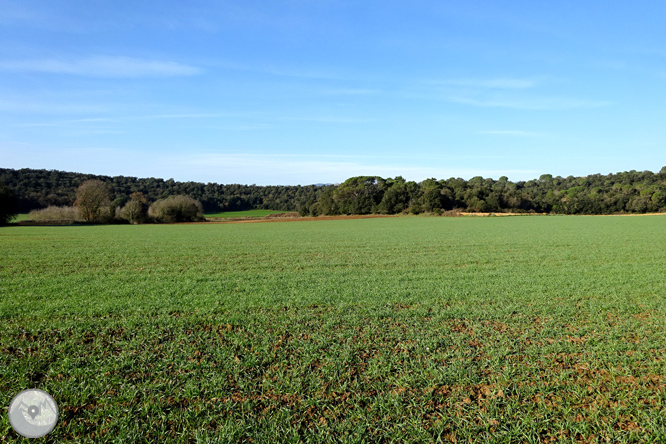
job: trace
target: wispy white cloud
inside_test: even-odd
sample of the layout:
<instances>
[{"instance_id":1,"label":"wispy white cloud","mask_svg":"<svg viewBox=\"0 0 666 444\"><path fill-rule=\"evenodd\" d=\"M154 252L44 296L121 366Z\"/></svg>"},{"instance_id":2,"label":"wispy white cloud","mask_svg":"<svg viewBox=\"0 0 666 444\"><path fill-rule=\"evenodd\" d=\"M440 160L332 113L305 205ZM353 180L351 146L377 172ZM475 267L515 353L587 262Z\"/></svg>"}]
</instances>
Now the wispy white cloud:
<instances>
[{"instance_id":1,"label":"wispy white cloud","mask_svg":"<svg viewBox=\"0 0 666 444\"><path fill-rule=\"evenodd\" d=\"M194 173L199 176L208 177L221 171L226 171L238 178L238 183L248 183L244 177L261 177L264 184L306 184L324 182L341 182L356 175L377 175L383 177L402 176L409 180L419 181L433 177L440 179L455 177L471 178L475 176L492 177L498 178L503 175L519 176L521 178L531 178L537 174L538 170L503 170L441 167L433 166L406 166L400 163L393 164L378 162L376 156L370 161L361 156L349 156L349 160L327 160L306 155L281 156L283 155L268 156L245 154L199 154L178 160L179 164L186 167L188 173Z\"/></svg>"},{"instance_id":2,"label":"wispy white cloud","mask_svg":"<svg viewBox=\"0 0 666 444\"><path fill-rule=\"evenodd\" d=\"M482 167L475 168L463 167L452 167L450 157L439 162L431 161L418 164L407 164L408 159L392 161L384 157L380 159L375 156L353 155L348 156L295 154L239 153L161 153L157 156L150 152L92 146L77 148L64 148L57 151L37 146L24 146L20 149L7 149L4 154L0 145L4 166L10 168L45 168L108 175L172 178L177 180L225 183L255 183L259 185L289 185L321 183L337 183L357 175L377 175L383 177L401 176L409 180L419 181L429 178L446 179L452 177L470 178L476 176L498 178L506 174L513 180L528 180L536 177L543 172L533 169L518 169L504 170ZM132 158L133 162L127 163L127 158Z\"/></svg>"},{"instance_id":3,"label":"wispy white cloud","mask_svg":"<svg viewBox=\"0 0 666 444\"><path fill-rule=\"evenodd\" d=\"M491 108L505 108L531 110L560 110L586 108L598 108L613 105L610 101L571 97L537 95L536 90L543 83L544 79L553 79L544 75L536 78L521 78L503 77L482 79L478 78L447 79L427 82L423 83L428 86L427 91L422 91L416 96L421 98L428 97L466 105Z\"/></svg>"},{"instance_id":4,"label":"wispy white cloud","mask_svg":"<svg viewBox=\"0 0 666 444\"><path fill-rule=\"evenodd\" d=\"M479 88L484 89L527 89L535 87L537 83L534 79L524 78L491 78L487 79L475 78L460 78L458 79L446 79L433 81L428 83L443 86Z\"/></svg>"},{"instance_id":5,"label":"wispy white cloud","mask_svg":"<svg viewBox=\"0 0 666 444\"><path fill-rule=\"evenodd\" d=\"M97 123L104 123L113 121L113 119L107 118L84 118L82 119L74 119L49 122L25 123L16 124L15 127L59 127L78 124Z\"/></svg>"},{"instance_id":6,"label":"wispy white cloud","mask_svg":"<svg viewBox=\"0 0 666 444\"><path fill-rule=\"evenodd\" d=\"M63 101L51 101L35 100L16 98L11 98L6 100L0 100L0 112L17 113L25 113L48 114L58 115L69 114L86 114L108 112L110 106L98 103L78 103Z\"/></svg>"},{"instance_id":7,"label":"wispy white cloud","mask_svg":"<svg viewBox=\"0 0 666 444\"><path fill-rule=\"evenodd\" d=\"M309 80L340 80L348 76L328 67L316 66L291 66L287 67L266 62L256 62L250 63L240 62L229 59L213 59L202 62L202 65L215 69L219 69L239 71L245 71L254 73L265 74L272 76Z\"/></svg>"},{"instance_id":8,"label":"wispy white cloud","mask_svg":"<svg viewBox=\"0 0 666 444\"><path fill-rule=\"evenodd\" d=\"M129 121L150 120L175 119L203 119L235 116L235 114L229 113L186 113L182 114L163 114L124 116L74 119L61 120L44 122L20 123L13 125L17 127L68 127L73 125L103 123L120 123Z\"/></svg>"},{"instance_id":9,"label":"wispy white cloud","mask_svg":"<svg viewBox=\"0 0 666 444\"><path fill-rule=\"evenodd\" d=\"M489 130L485 131L480 131L479 134L495 135L506 136L516 136L527 137L542 136L543 134L535 132L526 131L518 130Z\"/></svg>"},{"instance_id":10,"label":"wispy white cloud","mask_svg":"<svg viewBox=\"0 0 666 444\"><path fill-rule=\"evenodd\" d=\"M613 102L607 101L599 101L584 99L564 97L537 97L515 98L504 97L500 98L478 98L461 95L453 95L446 97L446 100L456 103L480 107L497 108L505 108L529 110L562 110L586 108L598 108L611 106Z\"/></svg>"},{"instance_id":11,"label":"wispy white cloud","mask_svg":"<svg viewBox=\"0 0 666 444\"><path fill-rule=\"evenodd\" d=\"M28 122L14 123L12 127L21 128L43 127L48 128L88 128L93 125L106 125L108 129L133 122L141 121L166 120L196 122L197 127L214 130L231 131L266 130L274 129L289 124L303 122L336 125L334 124L350 125L377 122L377 119L352 118L327 115L297 116L277 116L269 113L251 112L219 112L217 113L186 113L131 115L118 115L107 117L49 120L39 122Z\"/></svg>"},{"instance_id":12,"label":"wispy white cloud","mask_svg":"<svg viewBox=\"0 0 666 444\"><path fill-rule=\"evenodd\" d=\"M156 114L142 115L128 116L119 119L132 120L148 120L171 119L187 119L210 118L214 118L234 116L239 115L236 113L178 113L174 114Z\"/></svg>"},{"instance_id":13,"label":"wispy white cloud","mask_svg":"<svg viewBox=\"0 0 666 444\"><path fill-rule=\"evenodd\" d=\"M340 95L361 96L376 95L381 93L381 91L376 89L351 88L350 88L339 88L335 89L331 89L323 90L320 92L325 95Z\"/></svg>"},{"instance_id":14,"label":"wispy white cloud","mask_svg":"<svg viewBox=\"0 0 666 444\"><path fill-rule=\"evenodd\" d=\"M171 61L156 60L121 56L94 56L88 58L76 60L48 59L4 61L0 62L0 71L25 72L35 72L84 76L120 78L163 77L196 75L202 72L200 68Z\"/></svg>"},{"instance_id":15,"label":"wispy white cloud","mask_svg":"<svg viewBox=\"0 0 666 444\"><path fill-rule=\"evenodd\" d=\"M338 80L342 78L340 75L334 72L325 70L305 68L293 69L271 66L259 66L261 67L250 68L251 70L258 71L277 76L289 77L307 79Z\"/></svg>"},{"instance_id":16,"label":"wispy white cloud","mask_svg":"<svg viewBox=\"0 0 666 444\"><path fill-rule=\"evenodd\" d=\"M333 124L338 123L347 124L370 123L379 121L378 119L370 118L365 119L363 118L353 118L330 116L296 116L290 117L277 117L273 119L276 121L288 121L301 122L324 123L329 123Z\"/></svg>"}]
</instances>

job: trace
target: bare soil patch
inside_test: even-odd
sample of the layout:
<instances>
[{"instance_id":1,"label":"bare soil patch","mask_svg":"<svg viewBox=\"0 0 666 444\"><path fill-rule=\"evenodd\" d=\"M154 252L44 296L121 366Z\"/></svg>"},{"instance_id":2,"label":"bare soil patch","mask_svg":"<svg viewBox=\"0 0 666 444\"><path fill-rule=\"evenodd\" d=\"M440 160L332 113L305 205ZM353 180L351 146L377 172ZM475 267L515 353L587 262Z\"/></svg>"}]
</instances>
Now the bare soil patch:
<instances>
[{"instance_id":1,"label":"bare soil patch","mask_svg":"<svg viewBox=\"0 0 666 444\"><path fill-rule=\"evenodd\" d=\"M489 212L461 212L457 214L464 216L476 216L480 217L497 216L535 216L546 215L549 213L511 213Z\"/></svg>"},{"instance_id":2,"label":"bare soil patch","mask_svg":"<svg viewBox=\"0 0 666 444\"><path fill-rule=\"evenodd\" d=\"M223 224L246 223L284 222L315 221L338 220L358 219L381 218L399 217L396 215L338 215L336 216L301 217L296 216L288 217L273 217L230 220L224 220L204 222L195 222L192 224Z\"/></svg>"}]
</instances>

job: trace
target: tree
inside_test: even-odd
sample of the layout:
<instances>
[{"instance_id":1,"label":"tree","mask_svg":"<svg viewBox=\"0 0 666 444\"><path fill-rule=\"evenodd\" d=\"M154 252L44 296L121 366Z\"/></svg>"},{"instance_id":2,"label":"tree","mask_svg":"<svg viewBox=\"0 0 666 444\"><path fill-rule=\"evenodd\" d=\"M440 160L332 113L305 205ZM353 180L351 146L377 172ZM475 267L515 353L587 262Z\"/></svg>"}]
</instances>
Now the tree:
<instances>
[{"instance_id":1,"label":"tree","mask_svg":"<svg viewBox=\"0 0 666 444\"><path fill-rule=\"evenodd\" d=\"M119 214L120 218L126 220L132 224L142 223L146 217L146 206L147 200L142 192L137 192L130 195L130 199L120 211Z\"/></svg>"},{"instance_id":2,"label":"tree","mask_svg":"<svg viewBox=\"0 0 666 444\"><path fill-rule=\"evenodd\" d=\"M313 204L314 206L314 201L311 199L304 203L300 203L298 206L298 210L299 216L304 217L309 216L310 214L310 208Z\"/></svg>"},{"instance_id":3,"label":"tree","mask_svg":"<svg viewBox=\"0 0 666 444\"><path fill-rule=\"evenodd\" d=\"M377 205L381 202L384 192L386 181L380 177L374 176L358 176L348 179L337 188L334 193L333 198L339 205L342 213L351 214L367 214L377 210Z\"/></svg>"},{"instance_id":4,"label":"tree","mask_svg":"<svg viewBox=\"0 0 666 444\"><path fill-rule=\"evenodd\" d=\"M666 208L666 192L660 190L658 191L657 191L652 195L651 200L653 211L659 211L665 208Z\"/></svg>"},{"instance_id":5,"label":"tree","mask_svg":"<svg viewBox=\"0 0 666 444\"><path fill-rule=\"evenodd\" d=\"M107 217L110 209L111 201L111 190L109 185L99 180L88 180L79 186L76 192L76 200L74 204L79 207L83 219L88 222L99 221Z\"/></svg>"},{"instance_id":6,"label":"tree","mask_svg":"<svg viewBox=\"0 0 666 444\"><path fill-rule=\"evenodd\" d=\"M319 208L321 214L326 215L332 215L339 214L339 208L336 202L333 197L335 189L332 187L325 190L320 196L318 200Z\"/></svg>"},{"instance_id":7,"label":"tree","mask_svg":"<svg viewBox=\"0 0 666 444\"><path fill-rule=\"evenodd\" d=\"M3 185L0 185L0 226L8 223L18 215L18 209L17 200L13 192Z\"/></svg>"},{"instance_id":8,"label":"tree","mask_svg":"<svg viewBox=\"0 0 666 444\"><path fill-rule=\"evenodd\" d=\"M395 183L387 189L379 205L379 211L383 213L390 214L400 213L408 208L410 197L403 183Z\"/></svg>"}]
</instances>

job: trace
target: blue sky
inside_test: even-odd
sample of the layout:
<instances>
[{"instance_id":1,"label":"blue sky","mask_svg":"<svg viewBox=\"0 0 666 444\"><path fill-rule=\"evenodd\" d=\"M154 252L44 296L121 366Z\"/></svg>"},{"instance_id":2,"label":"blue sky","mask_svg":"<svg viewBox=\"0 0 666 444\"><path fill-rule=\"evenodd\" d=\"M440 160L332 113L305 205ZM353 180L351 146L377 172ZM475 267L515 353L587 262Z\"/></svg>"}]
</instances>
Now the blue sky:
<instances>
[{"instance_id":1,"label":"blue sky","mask_svg":"<svg viewBox=\"0 0 666 444\"><path fill-rule=\"evenodd\" d=\"M284 185L342 181L354 175L398 176L411 180L508 176L510 180L529 180L545 173L564 176L637 170L659 171L665 164L666 118L666 3L659 1L394 1L196 1L0 0L0 167L53 169L110 175L172 178L183 181Z\"/></svg>"}]
</instances>

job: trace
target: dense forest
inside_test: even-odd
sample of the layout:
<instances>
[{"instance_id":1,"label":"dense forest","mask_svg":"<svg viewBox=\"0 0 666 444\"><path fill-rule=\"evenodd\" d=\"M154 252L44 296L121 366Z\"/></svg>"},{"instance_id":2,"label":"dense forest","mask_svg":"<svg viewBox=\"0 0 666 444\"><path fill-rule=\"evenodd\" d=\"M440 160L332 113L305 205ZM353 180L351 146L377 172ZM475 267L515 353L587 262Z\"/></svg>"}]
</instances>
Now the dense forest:
<instances>
[{"instance_id":1,"label":"dense forest","mask_svg":"<svg viewBox=\"0 0 666 444\"><path fill-rule=\"evenodd\" d=\"M583 177L554 177L546 173L535 180L512 182L503 176L498 180L475 177L467 181L459 178L452 178L444 180L428 179L419 183L406 181L401 177L388 179L372 176L350 178L339 186L323 190L317 201L311 201L301 208L301 214L364 214L375 213L394 214L406 211L414 213L429 212L436 213L458 209L474 212L489 212L585 214L641 213L666 211L666 166L659 173L630 171L622 173L605 175L596 174Z\"/></svg>"},{"instance_id":2,"label":"dense forest","mask_svg":"<svg viewBox=\"0 0 666 444\"><path fill-rule=\"evenodd\" d=\"M75 202L77 188L84 182L91 179L100 180L111 185L113 194L113 206L121 207L126 203L132 193L141 192L151 202L174 195L185 195L193 197L201 202L206 212L246 210L247 209L266 209L290 211L296 211L298 203L317 199L326 186L287 186L223 185L214 183L184 182L154 178L142 178L119 176L114 177L49 170L23 169L18 170L8 169L0 169L0 184L4 184L18 199L19 212L26 213L34 209L44 208L51 205L60 206L70 206Z\"/></svg>"},{"instance_id":3,"label":"dense forest","mask_svg":"<svg viewBox=\"0 0 666 444\"><path fill-rule=\"evenodd\" d=\"M386 179L375 176L354 177L337 186L272 186L207 184L150 178L142 179L120 176L112 177L57 171L25 169L0 169L0 184L4 184L18 199L19 212L55 205L73 205L77 187L88 179L98 179L112 186L115 207L124 205L132 193L141 192L151 201L174 195L188 195L200 201L206 212L230 210L259 209L299 211L301 215L364 214L374 213L393 214L404 212L418 213L425 212L438 213L457 209L475 212L525 212L571 214L600 214L666 212L666 166L657 173L632 171L606 175L596 174L583 177L555 177L545 174L535 180L512 182L503 176L498 180L475 177L469 180L454 178L442 180L428 179L419 183L407 181L400 177Z\"/></svg>"}]
</instances>

